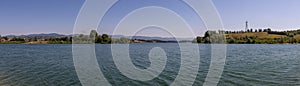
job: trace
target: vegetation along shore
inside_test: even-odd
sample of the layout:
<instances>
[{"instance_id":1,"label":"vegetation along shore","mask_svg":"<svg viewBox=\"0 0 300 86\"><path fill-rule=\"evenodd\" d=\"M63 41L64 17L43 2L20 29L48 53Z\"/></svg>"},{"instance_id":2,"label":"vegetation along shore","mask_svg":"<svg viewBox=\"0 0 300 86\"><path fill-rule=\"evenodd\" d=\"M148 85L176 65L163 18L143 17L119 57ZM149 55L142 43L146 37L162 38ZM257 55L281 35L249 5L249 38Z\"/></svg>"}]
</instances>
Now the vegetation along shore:
<instances>
[{"instance_id":1,"label":"vegetation along shore","mask_svg":"<svg viewBox=\"0 0 300 86\"><path fill-rule=\"evenodd\" d=\"M224 35L226 39L226 43L231 44L299 44L300 42L300 29L298 30L280 31L273 31L269 28L267 29L257 29L255 30L251 29L244 31L218 31L218 33L220 33ZM220 34L217 34L217 31L207 31L203 37L199 36L195 38L194 43L211 43L212 39L219 37Z\"/></svg>"},{"instance_id":2,"label":"vegetation along shore","mask_svg":"<svg viewBox=\"0 0 300 86\"><path fill-rule=\"evenodd\" d=\"M53 36L38 35L26 36L1 36L0 34L0 40L1 38L0 44L68 44L77 43L84 44L88 43L107 44L116 43L120 44L135 43L174 43L183 42L204 43L212 43L213 40L217 37L221 37L226 38L226 42L221 42L223 43L234 44L296 44L300 43L300 29L298 30L280 31L273 31L269 28L267 29L254 29L256 30L251 29L244 31L208 31L203 35L205 36L197 36L194 40L178 41L170 40L150 39L152 40L146 39L131 39L127 37L112 38L112 37L107 34L103 34L99 35L96 30L92 30L89 35L85 35L81 34L77 35L64 35L52 34Z\"/></svg>"}]
</instances>

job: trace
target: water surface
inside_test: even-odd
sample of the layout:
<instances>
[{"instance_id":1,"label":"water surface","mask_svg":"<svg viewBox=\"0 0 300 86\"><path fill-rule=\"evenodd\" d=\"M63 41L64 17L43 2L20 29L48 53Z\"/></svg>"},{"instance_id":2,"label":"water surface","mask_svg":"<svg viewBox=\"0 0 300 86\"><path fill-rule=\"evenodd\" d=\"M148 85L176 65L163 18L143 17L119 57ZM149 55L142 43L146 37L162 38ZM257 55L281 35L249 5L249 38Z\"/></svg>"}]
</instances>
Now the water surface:
<instances>
[{"instance_id":1,"label":"water surface","mask_svg":"<svg viewBox=\"0 0 300 86\"><path fill-rule=\"evenodd\" d=\"M4 44L6 45L0 45L0 86L15 86L34 85L38 86L51 85L58 86L81 85L75 71L72 56L72 46L66 44L58 45L54 44L38 45L12 44L10 45ZM218 85L223 86L256 85L300 85L300 52L300 45L282 45L278 44L272 45L263 45L231 44L227 46L227 57L224 72ZM110 45L106 45L96 44L96 50L97 58L102 71L107 79L111 84L116 86L125 85L169 85L173 82L177 75L180 67L180 49L177 43L147 43L143 44L130 44L130 54L133 64L138 68L145 69L151 65L148 56L150 50L155 47L161 47L166 52L167 58L167 63L165 68L161 74L156 78L152 80L144 82L128 78L120 73L116 67L110 53ZM199 68L199 72L194 84L195 85L202 85L205 79L210 61L210 45L206 44L199 44L201 58Z\"/></svg>"}]
</instances>

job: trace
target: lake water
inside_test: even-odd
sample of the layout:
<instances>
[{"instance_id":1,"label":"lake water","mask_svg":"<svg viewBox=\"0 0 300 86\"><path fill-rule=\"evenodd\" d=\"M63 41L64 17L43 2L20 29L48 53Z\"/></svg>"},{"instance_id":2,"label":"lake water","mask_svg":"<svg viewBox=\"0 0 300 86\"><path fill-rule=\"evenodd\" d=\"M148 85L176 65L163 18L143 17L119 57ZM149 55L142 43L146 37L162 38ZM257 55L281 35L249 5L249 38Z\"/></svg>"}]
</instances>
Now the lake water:
<instances>
[{"instance_id":1,"label":"lake water","mask_svg":"<svg viewBox=\"0 0 300 86\"><path fill-rule=\"evenodd\" d=\"M282 85L287 86L300 85L300 45L286 45L276 44L272 45L236 44L227 45L227 53L226 64L222 76L218 85L223 86L264 85ZM72 56L72 45L63 44L61 45L24 45L13 44L11 45L0 45L0 86L25 86L29 85L42 86L46 85L57 86L81 85L76 73ZM143 81L133 80L125 76L117 69L112 57L110 49L110 45L106 45L96 44L96 56L102 71L109 82L114 86L127 85L169 85L173 82L177 75L180 67L180 49L177 43L146 43L144 44L130 44L130 54L133 64L138 68L145 69L151 65L148 56L150 50L155 47L160 47L166 52L167 58L167 63L165 68L159 76L149 81ZM206 77L210 63L210 44L199 44L200 52L200 57L201 57L198 74L194 84L195 86L202 85Z\"/></svg>"}]
</instances>

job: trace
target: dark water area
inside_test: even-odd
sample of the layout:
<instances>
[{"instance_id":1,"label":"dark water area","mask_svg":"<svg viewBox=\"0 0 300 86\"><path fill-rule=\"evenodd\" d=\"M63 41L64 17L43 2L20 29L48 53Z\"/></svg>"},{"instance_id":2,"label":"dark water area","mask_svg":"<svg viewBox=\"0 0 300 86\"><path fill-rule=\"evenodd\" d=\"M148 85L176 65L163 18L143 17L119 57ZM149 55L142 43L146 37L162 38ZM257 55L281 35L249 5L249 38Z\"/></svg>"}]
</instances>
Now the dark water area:
<instances>
[{"instance_id":1,"label":"dark water area","mask_svg":"<svg viewBox=\"0 0 300 86\"><path fill-rule=\"evenodd\" d=\"M66 44L27 45L27 44L4 44L0 46L0 86L71 86L81 86L81 84L76 73L73 61L72 52L72 45ZM300 85L300 45L286 45L276 44L272 45L264 44L259 45L249 44L229 44L227 47L227 53L226 64L222 76L218 85L221 86L225 86L264 85L274 85L295 86ZM127 77L120 72L114 62L111 53L111 45L99 44L95 45L97 59L101 70L110 84L114 86L134 85L135 86L148 85L163 86L170 85L176 77L180 68L181 57L181 53L179 45L175 43L143 43L139 44L129 44L129 53L133 64L140 69L147 69L151 64L148 55L151 49L155 47L161 47L166 53L167 59L167 63L164 70L154 79L147 81L134 80ZM209 44L199 44L200 54L200 63L197 78L193 81L195 86L202 85L205 80L210 64L211 49Z\"/></svg>"}]
</instances>

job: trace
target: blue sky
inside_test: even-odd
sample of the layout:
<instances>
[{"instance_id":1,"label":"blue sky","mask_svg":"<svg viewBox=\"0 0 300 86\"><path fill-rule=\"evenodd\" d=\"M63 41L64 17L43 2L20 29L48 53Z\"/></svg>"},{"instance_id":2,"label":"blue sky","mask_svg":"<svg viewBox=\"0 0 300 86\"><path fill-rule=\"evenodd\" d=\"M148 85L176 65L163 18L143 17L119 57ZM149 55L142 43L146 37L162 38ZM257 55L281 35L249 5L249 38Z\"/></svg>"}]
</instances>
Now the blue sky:
<instances>
[{"instance_id":1,"label":"blue sky","mask_svg":"<svg viewBox=\"0 0 300 86\"><path fill-rule=\"evenodd\" d=\"M81 7L84 2L84 0L1 0L0 3L0 34L6 35L10 34L14 34L18 35L22 34L41 33L52 33L50 32L64 33L68 34L72 32L72 29L78 13Z\"/></svg>"},{"instance_id":2,"label":"blue sky","mask_svg":"<svg viewBox=\"0 0 300 86\"><path fill-rule=\"evenodd\" d=\"M247 19L249 21L250 25L250 27L255 28L267 28L269 27L275 30L285 30L296 29L300 29L300 9L299 11L300 5L299 6L300 1L298 0L213 0L222 18L224 25L226 29L235 30L237 30L245 27L243 21L244 23Z\"/></svg>"},{"instance_id":3,"label":"blue sky","mask_svg":"<svg viewBox=\"0 0 300 86\"><path fill-rule=\"evenodd\" d=\"M0 0L0 34L2 35L17 34L15 35L38 33L52 33L71 34L78 13L80 9L84 2L84 0ZM283 30L296 29L300 28L300 9L299 0L213 0L216 7L219 12L226 30L240 30L244 29L244 22L248 19L251 28L271 28L274 30ZM122 0L110 10L103 20L100 26L106 29L99 30L99 32L104 33L110 33L116 24L121 18L134 9L145 6L159 6L171 9L187 21L197 35L203 34L205 29L201 21L189 7L184 4L179 0L144 0L146 1L138 0L132 0L133 2L126 0Z\"/></svg>"}]
</instances>

